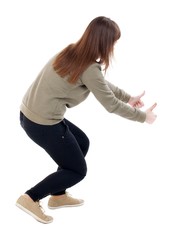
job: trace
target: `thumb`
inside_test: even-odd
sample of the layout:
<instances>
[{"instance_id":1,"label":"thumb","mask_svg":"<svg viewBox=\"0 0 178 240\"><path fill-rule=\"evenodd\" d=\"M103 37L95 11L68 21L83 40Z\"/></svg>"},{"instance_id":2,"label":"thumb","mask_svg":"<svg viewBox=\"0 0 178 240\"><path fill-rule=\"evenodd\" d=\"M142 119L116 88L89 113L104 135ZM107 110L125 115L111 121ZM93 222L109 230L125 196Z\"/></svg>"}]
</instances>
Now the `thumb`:
<instances>
[{"instance_id":1,"label":"thumb","mask_svg":"<svg viewBox=\"0 0 178 240\"><path fill-rule=\"evenodd\" d=\"M140 98L144 96L145 95L145 91L143 91L138 97Z\"/></svg>"},{"instance_id":2,"label":"thumb","mask_svg":"<svg viewBox=\"0 0 178 240\"><path fill-rule=\"evenodd\" d=\"M157 105L157 103L154 103L149 109L150 111L154 111L153 110Z\"/></svg>"}]
</instances>

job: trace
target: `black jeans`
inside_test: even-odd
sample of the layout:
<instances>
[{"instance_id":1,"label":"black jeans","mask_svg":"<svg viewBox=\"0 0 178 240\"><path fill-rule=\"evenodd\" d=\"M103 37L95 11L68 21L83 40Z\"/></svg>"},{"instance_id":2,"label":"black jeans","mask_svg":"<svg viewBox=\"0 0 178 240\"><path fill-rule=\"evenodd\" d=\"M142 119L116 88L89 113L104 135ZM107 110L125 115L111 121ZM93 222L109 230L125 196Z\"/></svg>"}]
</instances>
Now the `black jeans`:
<instances>
[{"instance_id":1,"label":"black jeans","mask_svg":"<svg viewBox=\"0 0 178 240\"><path fill-rule=\"evenodd\" d=\"M89 146L89 140L85 133L72 123L65 119L59 123L54 125L43 125L35 123L31 121L20 111L20 121L21 125L29 137L37 144L45 150L56 163L58 167L57 171L49 175L48 176L26 192L31 198L35 201L39 200L49 195L58 195L64 193L66 189L74 185L82 180L86 175L87 171L87 167L85 159Z\"/></svg>"}]
</instances>

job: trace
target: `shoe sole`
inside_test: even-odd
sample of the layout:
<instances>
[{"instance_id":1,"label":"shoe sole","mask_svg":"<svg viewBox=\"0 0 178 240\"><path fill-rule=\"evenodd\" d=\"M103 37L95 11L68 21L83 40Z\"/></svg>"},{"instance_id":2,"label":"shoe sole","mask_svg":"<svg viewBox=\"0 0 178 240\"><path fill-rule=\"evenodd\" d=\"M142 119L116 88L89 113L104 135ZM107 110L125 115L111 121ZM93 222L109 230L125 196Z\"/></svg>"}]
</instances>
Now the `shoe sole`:
<instances>
[{"instance_id":1,"label":"shoe sole","mask_svg":"<svg viewBox=\"0 0 178 240\"><path fill-rule=\"evenodd\" d=\"M48 205L48 208L51 209L56 209L68 207L76 207L81 206L85 203L79 203L81 204L69 205L64 205L56 207L53 207Z\"/></svg>"},{"instance_id":2,"label":"shoe sole","mask_svg":"<svg viewBox=\"0 0 178 240\"><path fill-rule=\"evenodd\" d=\"M49 221L45 221L40 218L27 209L21 205L17 203L16 202L16 206L28 214L34 218L38 221L45 224L50 223L54 220Z\"/></svg>"}]
</instances>

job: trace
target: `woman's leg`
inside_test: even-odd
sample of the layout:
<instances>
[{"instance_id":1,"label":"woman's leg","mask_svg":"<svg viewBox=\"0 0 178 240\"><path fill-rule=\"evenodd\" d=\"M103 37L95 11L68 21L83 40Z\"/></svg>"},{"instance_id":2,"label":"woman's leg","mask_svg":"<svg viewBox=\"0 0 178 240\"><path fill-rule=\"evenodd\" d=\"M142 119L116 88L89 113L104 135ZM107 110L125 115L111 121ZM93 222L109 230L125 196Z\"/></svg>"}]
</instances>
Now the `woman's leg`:
<instances>
[{"instance_id":1,"label":"woman's leg","mask_svg":"<svg viewBox=\"0 0 178 240\"><path fill-rule=\"evenodd\" d=\"M88 150L88 146L82 146L82 139L79 146L78 140L82 134L79 134L80 130L76 131L78 129L73 124L66 120L59 123L55 125L49 126L40 125L32 122L26 118L22 113L21 115L21 124L24 129L30 138L40 146L46 150L46 151L58 165L60 167L59 171L53 173L48 176L32 188L26 192L34 201L40 200L41 199L48 195L53 194L64 191L68 188L74 185L80 181L86 176L87 168L84 156ZM78 133L75 137L70 128L72 129ZM85 138L85 142L89 142L86 137ZM83 136L86 135L83 133ZM83 151L81 150L83 147Z\"/></svg>"},{"instance_id":2,"label":"woman's leg","mask_svg":"<svg viewBox=\"0 0 178 240\"><path fill-rule=\"evenodd\" d=\"M85 157L88 151L89 147L89 140L85 133L79 128L75 125L66 119L65 118L65 122L68 126L70 130L76 139L84 156Z\"/></svg>"},{"instance_id":3,"label":"woman's leg","mask_svg":"<svg viewBox=\"0 0 178 240\"><path fill-rule=\"evenodd\" d=\"M85 133L79 128L68 120L66 119L64 120L66 124L69 128L72 134L73 134L77 141L84 156L85 157L88 151L89 147L89 140ZM65 190L62 191L54 193L52 194L55 195L61 195L65 194ZM60 165L58 168L58 171L62 170L61 169Z\"/></svg>"}]
</instances>

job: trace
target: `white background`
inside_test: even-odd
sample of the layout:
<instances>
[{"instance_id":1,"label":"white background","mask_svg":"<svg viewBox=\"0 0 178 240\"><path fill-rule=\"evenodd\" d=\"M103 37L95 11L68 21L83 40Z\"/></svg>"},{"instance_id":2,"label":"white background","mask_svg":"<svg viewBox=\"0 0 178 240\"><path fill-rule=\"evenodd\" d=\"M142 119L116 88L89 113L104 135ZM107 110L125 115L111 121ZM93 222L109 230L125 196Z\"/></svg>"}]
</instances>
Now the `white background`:
<instances>
[{"instance_id":1,"label":"white background","mask_svg":"<svg viewBox=\"0 0 178 240\"><path fill-rule=\"evenodd\" d=\"M177 188L178 184L177 123L178 118L177 109L177 97L178 29L177 0L124 0L94 1L20 0L0 0L0 44L1 88L0 100L1 104L0 133L1 142L0 161L0 183L1 195L0 202L1 224L0 239L7 239L67 239L81 240L98 239L131 240L178 240L178 197ZM16 207L15 202L22 193L52 172L56 170L56 166L43 150L33 143L25 134L19 124L19 107L22 98L27 88L47 61L57 52L70 43L78 40L88 24L92 19L100 15L104 15L113 19L121 27L122 37L118 42L115 51L115 57L107 75L107 79L133 95L140 94L144 89L146 93L143 99L145 103L144 110L156 101L158 105L155 111L158 117L154 125L143 124L129 121L112 114L107 113L92 95L83 103L75 108L68 110L66 117L84 130L90 138L91 143L90 150L86 158L88 165L88 175L83 181L69 190L75 197L79 197L85 199L85 205L79 208L65 209L50 211L47 207L47 198L43 199L42 203L47 213L54 217L54 222L47 225L39 223Z\"/></svg>"}]
</instances>

